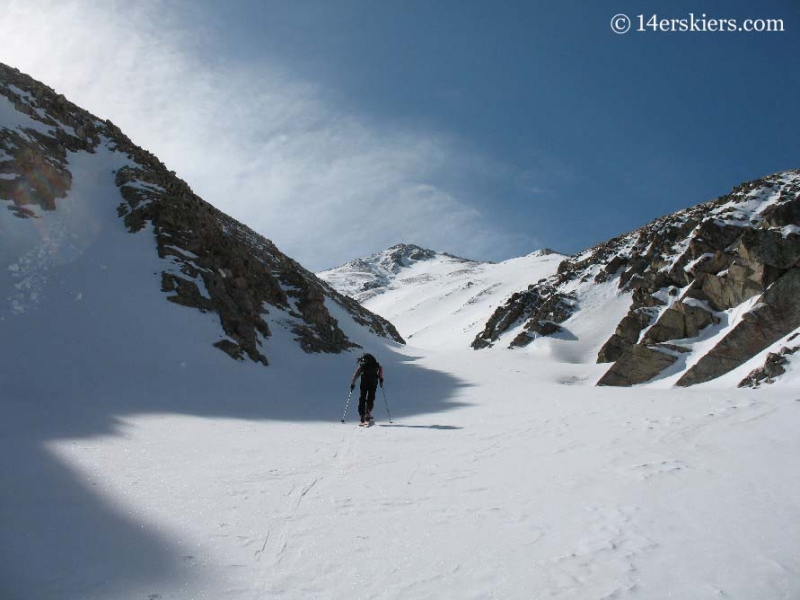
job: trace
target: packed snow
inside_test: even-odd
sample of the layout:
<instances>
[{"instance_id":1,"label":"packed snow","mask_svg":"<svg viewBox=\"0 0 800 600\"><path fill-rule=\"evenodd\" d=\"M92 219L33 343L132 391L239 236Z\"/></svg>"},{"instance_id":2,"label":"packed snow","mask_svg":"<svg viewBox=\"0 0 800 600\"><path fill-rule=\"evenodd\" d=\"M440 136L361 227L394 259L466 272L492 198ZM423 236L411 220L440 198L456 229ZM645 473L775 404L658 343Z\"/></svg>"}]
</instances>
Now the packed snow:
<instances>
[{"instance_id":1,"label":"packed snow","mask_svg":"<svg viewBox=\"0 0 800 600\"><path fill-rule=\"evenodd\" d=\"M376 425L366 430L355 425L352 403L347 424L339 423L352 363L338 359L294 362L317 376L317 383L303 385L295 370L238 365L240 381L228 396L192 389L191 398L176 400L147 391L123 394L128 401L85 397L77 407L40 397L4 420L4 555L3 598L454 598L786 598L797 598L800 506L796 464L800 403L796 388L778 385L765 391L623 390L589 387L584 369L501 349L481 352L429 353L416 348L375 350L386 367L385 399L379 392ZM266 390L262 400L249 384L261 377ZM302 407L280 407L302 395ZM231 372L220 362L216 372Z\"/></svg>"},{"instance_id":2,"label":"packed snow","mask_svg":"<svg viewBox=\"0 0 800 600\"><path fill-rule=\"evenodd\" d=\"M563 325L570 334L511 352L502 346L475 352L467 346L481 319L521 285L552 273L558 261L535 255L496 265L474 265L462 273L419 266L412 280L372 299L377 313L394 316L409 346L391 344L362 330L342 309L335 314L345 332L384 364L387 384L377 395L375 427L359 428L353 399L341 424L357 353L304 355L278 321L269 322L274 335L263 341L271 367L233 360L211 346L221 336L217 316L168 303L159 286L160 261L151 232L129 234L115 213L119 198L112 172L127 160L101 148L97 154L70 154L73 187L56 209L26 220L0 209L0 334L3 364L0 430L0 596L3 600L438 599L794 599L800 596L800 479L795 459L800 453L800 385L796 373L756 390L704 385L689 389L594 388L605 367L588 360L618 320L627 302L611 285L597 287L584 308Z\"/></svg>"}]
</instances>

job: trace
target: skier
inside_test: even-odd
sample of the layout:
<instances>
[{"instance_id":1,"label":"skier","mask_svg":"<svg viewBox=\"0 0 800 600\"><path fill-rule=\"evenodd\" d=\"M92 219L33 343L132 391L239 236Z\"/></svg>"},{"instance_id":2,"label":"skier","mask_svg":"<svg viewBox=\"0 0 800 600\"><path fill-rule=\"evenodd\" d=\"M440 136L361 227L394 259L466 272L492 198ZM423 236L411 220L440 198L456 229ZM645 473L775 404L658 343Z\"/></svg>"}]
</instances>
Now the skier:
<instances>
[{"instance_id":1,"label":"skier","mask_svg":"<svg viewBox=\"0 0 800 600\"><path fill-rule=\"evenodd\" d=\"M358 409L361 420L361 426L368 426L373 418L371 414L373 409L377 385L383 387L384 377L383 369L373 355L365 353L358 360L359 365L354 374L351 380L350 388L351 392L355 387L355 382L358 377L361 376L359 402Z\"/></svg>"}]
</instances>

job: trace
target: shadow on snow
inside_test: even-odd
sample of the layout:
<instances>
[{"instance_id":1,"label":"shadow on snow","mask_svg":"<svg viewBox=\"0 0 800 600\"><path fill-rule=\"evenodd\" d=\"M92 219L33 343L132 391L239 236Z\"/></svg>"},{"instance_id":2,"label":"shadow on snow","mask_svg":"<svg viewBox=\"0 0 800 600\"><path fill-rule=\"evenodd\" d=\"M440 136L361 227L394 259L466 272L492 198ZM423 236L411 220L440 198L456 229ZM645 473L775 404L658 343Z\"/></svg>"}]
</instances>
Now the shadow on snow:
<instances>
[{"instance_id":1,"label":"shadow on snow","mask_svg":"<svg viewBox=\"0 0 800 600\"><path fill-rule=\"evenodd\" d=\"M459 426L443 425L407 425L392 423L390 424L380 424L379 427L394 428L404 428L421 429L444 430L460 430L464 428Z\"/></svg>"},{"instance_id":2,"label":"shadow on snow","mask_svg":"<svg viewBox=\"0 0 800 600\"><path fill-rule=\"evenodd\" d=\"M194 363L164 360L170 352L154 352L152 356L120 356L118 342L101 340L91 352L75 352L71 340L52 337L46 349L37 347L34 339L15 335L5 351L6 372L0 418L0 597L10 600L36 599L83 600L87 589L130 591L175 581L183 560L168 538L98 493L104 483L75 472L46 447L59 439L88 445L95 436L119 434L119 420L132 415L179 414L212 418L282 421L328 422L339 427L357 354L295 356L284 362L273 349L271 367L235 362L212 348L205 359ZM386 369L386 394L394 420L449 410L460 405L451 399L464 383L449 375L422 367L389 346L372 349ZM435 425L418 427L452 429Z\"/></svg>"}]
</instances>

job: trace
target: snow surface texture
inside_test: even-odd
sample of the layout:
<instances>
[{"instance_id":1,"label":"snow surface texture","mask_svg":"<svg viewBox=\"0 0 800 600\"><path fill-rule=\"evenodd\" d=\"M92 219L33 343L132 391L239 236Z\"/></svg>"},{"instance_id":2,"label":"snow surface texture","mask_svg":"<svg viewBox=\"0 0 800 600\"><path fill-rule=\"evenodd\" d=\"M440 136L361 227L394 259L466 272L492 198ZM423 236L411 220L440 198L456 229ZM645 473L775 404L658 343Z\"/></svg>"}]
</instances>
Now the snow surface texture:
<instances>
[{"instance_id":1,"label":"snow surface texture","mask_svg":"<svg viewBox=\"0 0 800 600\"><path fill-rule=\"evenodd\" d=\"M97 155L69 154L72 188L57 210L24 220L0 209L0 321L3 369L0 408L0 599L5 600L69 600L464 599L794 599L800 596L800 484L794 459L800 452L800 397L797 370L762 390L592 388L603 367L582 360L602 340L590 318L570 324L583 340L543 340L513 353L497 347L476 353L454 338L472 339L473 320L512 292L494 287L519 267L535 277L556 268L543 257L529 257L448 277L454 287L414 291L418 306L409 302L403 289L374 298L402 320L401 333L414 332L407 348L368 335L341 307L327 305L350 336L379 357L386 370L385 396L378 392L375 428L358 428L352 400L346 425L340 424L355 355L305 355L281 326L265 341L272 366L233 361L205 342L218 332L218 317L165 302L157 281L162 267L152 235L130 235L117 217L113 173L125 160L101 147ZM610 288L599 288L595 306L604 308Z\"/></svg>"},{"instance_id":2,"label":"snow surface texture","mask_svg":"<svg viewBox=\"0 0 800 600\"><path fill-rule=\"evenodd\" d=\"M112 402L113 430L77 433L75 424L94 410L64 410L59 423L22 454L3 447L4 489L15 492L4 500L4 515L15 515L12 523L4 523L4 598L276 598L545 598L598 600L602 598L796 598L800 590L797 567L800 556L800 489L792 456L797 456L800 401L796 389L775 387L767 392L615 390L582 386L583 368L528 360L523 354L495 351L438 354L388 364L386 390L394 424L388 424L382 396L376 408L377 426L363 431L351 419L345 426L336 422L345 400L336 387L284 385L286 396L305 395L306 406L285 420L240 393L226 398L200 396L165 413L125 414ZM28 438L33 420L50 405L18 412L29 421L5 423L21 441ZM450 373L449 385L434 389L421 373ZM321 363L312 366L321 375L334 368Z\"/></svg>"}]
</instances>

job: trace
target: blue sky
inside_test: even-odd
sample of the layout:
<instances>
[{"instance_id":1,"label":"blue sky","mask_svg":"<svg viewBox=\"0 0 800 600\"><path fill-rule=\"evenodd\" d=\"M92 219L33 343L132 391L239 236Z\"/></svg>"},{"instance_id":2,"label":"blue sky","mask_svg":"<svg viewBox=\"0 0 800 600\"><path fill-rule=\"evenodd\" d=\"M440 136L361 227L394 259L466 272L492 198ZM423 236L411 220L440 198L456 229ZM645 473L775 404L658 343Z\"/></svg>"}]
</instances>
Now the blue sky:
<instances>
[{"instance_id":1,"label":"blue sky","mask_svg":"<svg viewBox=\"0 0 800 600\"><path fill-rule=\"evenodd\" d=\"M144 2L132 8L121 2L21 2L8 0L16 27L0 25L0 34L14 42L0 47L0 59L41 79L100 116L111 119L185 178L203 197L275 241L281 249L312 269L321 269L404 241L479 259L502 260L547 246L569 254L637 227L654 218L728 192L735 184L783 169L800 168L800 70L800 7L791 0L662 2L616 0L497 2L408 1ZM784 33L637 32L638 17L689 18L783 19ZM611 31L610 19L621 12L631 16L635 30L620 36ZM49 50L60 44L62 58Z\"/></svg>"}]
</instances>

